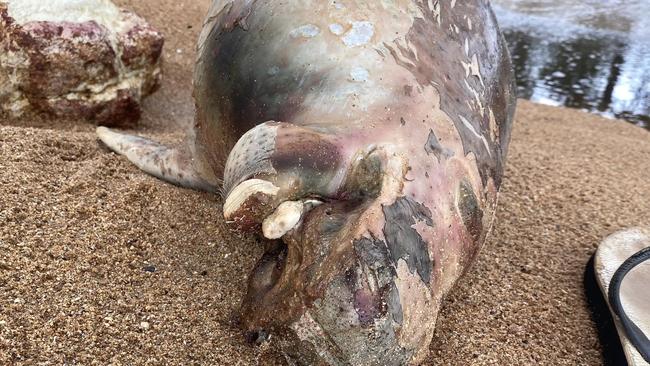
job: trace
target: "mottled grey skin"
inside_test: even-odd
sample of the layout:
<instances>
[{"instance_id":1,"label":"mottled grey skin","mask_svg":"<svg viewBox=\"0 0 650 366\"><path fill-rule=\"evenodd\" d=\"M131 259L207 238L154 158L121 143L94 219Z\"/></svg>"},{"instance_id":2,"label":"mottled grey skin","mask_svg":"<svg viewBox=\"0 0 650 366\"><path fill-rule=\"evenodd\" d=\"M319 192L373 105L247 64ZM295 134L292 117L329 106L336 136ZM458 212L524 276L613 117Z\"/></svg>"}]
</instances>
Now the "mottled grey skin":
<instances>
[{"instance_id":1,"label":"mottled grey skin","mask_svg":"<svg viewBox=\"0 0 650 366\"><path fill-rule=\"evenodd\" d=\"M242 309L242 326L258 341L273 333L286 354L300 364L363 365L418 364L427 354L441 300L474 260L491 227L503 172L515 105L513 78L506 48L487 1L343 0L230 1L216 0L202 32L195 76L197 115L193 153L201 176L211 182L223 177L223 192L227 197L238 184L253 178L273 183L278 194L256 194L228 218L243 229L254 230L281 202L315 198L325 202L304 215L300 223L279 241L268 243L268 252L253 271Z\"/></svg>"},{"instance_id":2,"label":"mottled grey skin","mask_svg":"<svg viewBox=\"0 0 650 366\"><path fill-rule=\"evenodd\" d=\"M492 224L515 104L512 74L506 49L487 2L480 1L340 1L215 1L200 40L200 56L195 73L197 117L195 150L204 176L224 177L224 192L227 196L237 184L252 178L269 181L280 189L277 197L258 197L231 218L245 228L255 228L281 201L317 198L326 202L305 215L299 225L282 238L284 243L269 244L269 251L253 271L242 314L242 325L259 338L275 332L287 355L303 363L388 365L415 364L426 356L441 299L472 262ZM255 130L240 140L242 135L256 126Z\"/></svg>"}]
</instances>

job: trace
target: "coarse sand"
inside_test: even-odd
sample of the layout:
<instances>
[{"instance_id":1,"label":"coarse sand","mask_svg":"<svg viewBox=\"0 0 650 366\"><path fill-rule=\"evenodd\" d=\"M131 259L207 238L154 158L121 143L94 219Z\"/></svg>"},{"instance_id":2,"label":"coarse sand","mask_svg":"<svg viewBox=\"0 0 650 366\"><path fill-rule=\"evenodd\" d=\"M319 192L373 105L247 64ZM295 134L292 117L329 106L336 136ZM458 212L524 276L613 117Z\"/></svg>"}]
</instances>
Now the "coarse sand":
<instances>
[{"instance_id":1,"label":"coarse sand","mask_svg":"<svg viewBox=\"0 0 650 366\"><path fill-rule=\"evenodd\" d=\"M237 310L245 290L247 274L263 251L257 239L230 232L221 216L222 202L217 196L171 186L145 174L95 141L94 127L77 121L50 121L36 116L17 120L0 120L0 364L57 364L284 365L283 360L269 347L249 346L236 326ZM650 133L621 121L614 121L572 110L548 107L520 101L495 228L473 269L458 284L443 304L427 365L593 365L602 363L601 347L583 290L583 271L601 238L621 228L650 223ZM195 40L210 1L122 0L116 2L144 16L167 36L163 88L145 102L143 123L137 132L166 142L182 139L184 127L193 121L191 82Z\"/></svg>"}]
</instances>

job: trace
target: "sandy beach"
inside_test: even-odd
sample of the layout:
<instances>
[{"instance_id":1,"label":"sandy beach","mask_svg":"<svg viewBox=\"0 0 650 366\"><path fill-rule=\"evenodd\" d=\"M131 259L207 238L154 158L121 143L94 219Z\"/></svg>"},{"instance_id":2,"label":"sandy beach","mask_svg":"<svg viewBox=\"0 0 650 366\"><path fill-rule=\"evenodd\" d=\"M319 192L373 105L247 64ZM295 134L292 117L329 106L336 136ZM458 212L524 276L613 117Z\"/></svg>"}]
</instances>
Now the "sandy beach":
<instances>
[{"instance_id":1,"label":"sandy beach","mask_svg":"<svg viewBox=\"0 0 650 366\"><path fill-rule=\"evenodd\" d=\"M84 364L284 365L283 359L270 347L248 346L236 324L238 307L245 291L248 272L263 252L256 238L230 232L221 216L222 200L216 196L172 186L148 176L98 143L92 125L77 121L52 121L34 115L17 120L0 119L0 364ZM586 300L583 283L584 268L602 237L622 228L650 223L650 132L621 121L609 120L579 111L543 106L520 100L495 228L473 269L458 284L443 304L427 365L602 365L602 348ZM136 132L166 142L179 141L194 117L191 87L195 42L210 1L122 0L115 2L145 17L166 35L163 88L144 102L144 118Z\"/></svg>"}]
</instances>

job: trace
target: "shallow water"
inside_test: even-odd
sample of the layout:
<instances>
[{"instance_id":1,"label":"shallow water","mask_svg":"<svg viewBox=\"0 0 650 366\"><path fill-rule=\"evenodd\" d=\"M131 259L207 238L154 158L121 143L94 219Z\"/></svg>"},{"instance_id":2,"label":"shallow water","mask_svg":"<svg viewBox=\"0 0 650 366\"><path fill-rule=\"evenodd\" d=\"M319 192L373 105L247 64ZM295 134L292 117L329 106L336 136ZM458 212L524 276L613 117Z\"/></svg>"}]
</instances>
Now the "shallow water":
<instances>
[{"instance_id":1,"label":"shallow water","mask_svg":"<svg viewBox=\"0 0 650 366\"><path fill-rule=\"evenodd\" d=\"M519 97L546 104L578 108L610 117L622 118L650 130L650 0L493 0L492 5L508 42L517 77Z\"/></svg>"}]
</instances>

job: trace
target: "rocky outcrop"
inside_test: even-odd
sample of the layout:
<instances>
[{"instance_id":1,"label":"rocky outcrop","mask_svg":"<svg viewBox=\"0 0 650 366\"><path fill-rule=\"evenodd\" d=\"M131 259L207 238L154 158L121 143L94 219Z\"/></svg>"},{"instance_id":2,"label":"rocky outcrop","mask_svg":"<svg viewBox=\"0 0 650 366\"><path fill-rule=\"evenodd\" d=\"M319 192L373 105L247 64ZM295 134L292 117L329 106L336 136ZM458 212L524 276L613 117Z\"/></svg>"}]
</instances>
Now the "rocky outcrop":
<instances>
[{"instance_id":1,"label":"rocky outcrop","mask_svg":"<svg viewBox=\"0 0 650 366\"><path fill-rule=\"evenodd\" d=\"M161 56L164 40L161 34L135 14L118 8L108 0L14 0L0 1L0 109L6 114L17 117L29 110L58 117L87 119L101 125L116 126L132 126L140 119L142 98L152 93L159 87L161 76Z\"/></svg>"}]
</instances>

